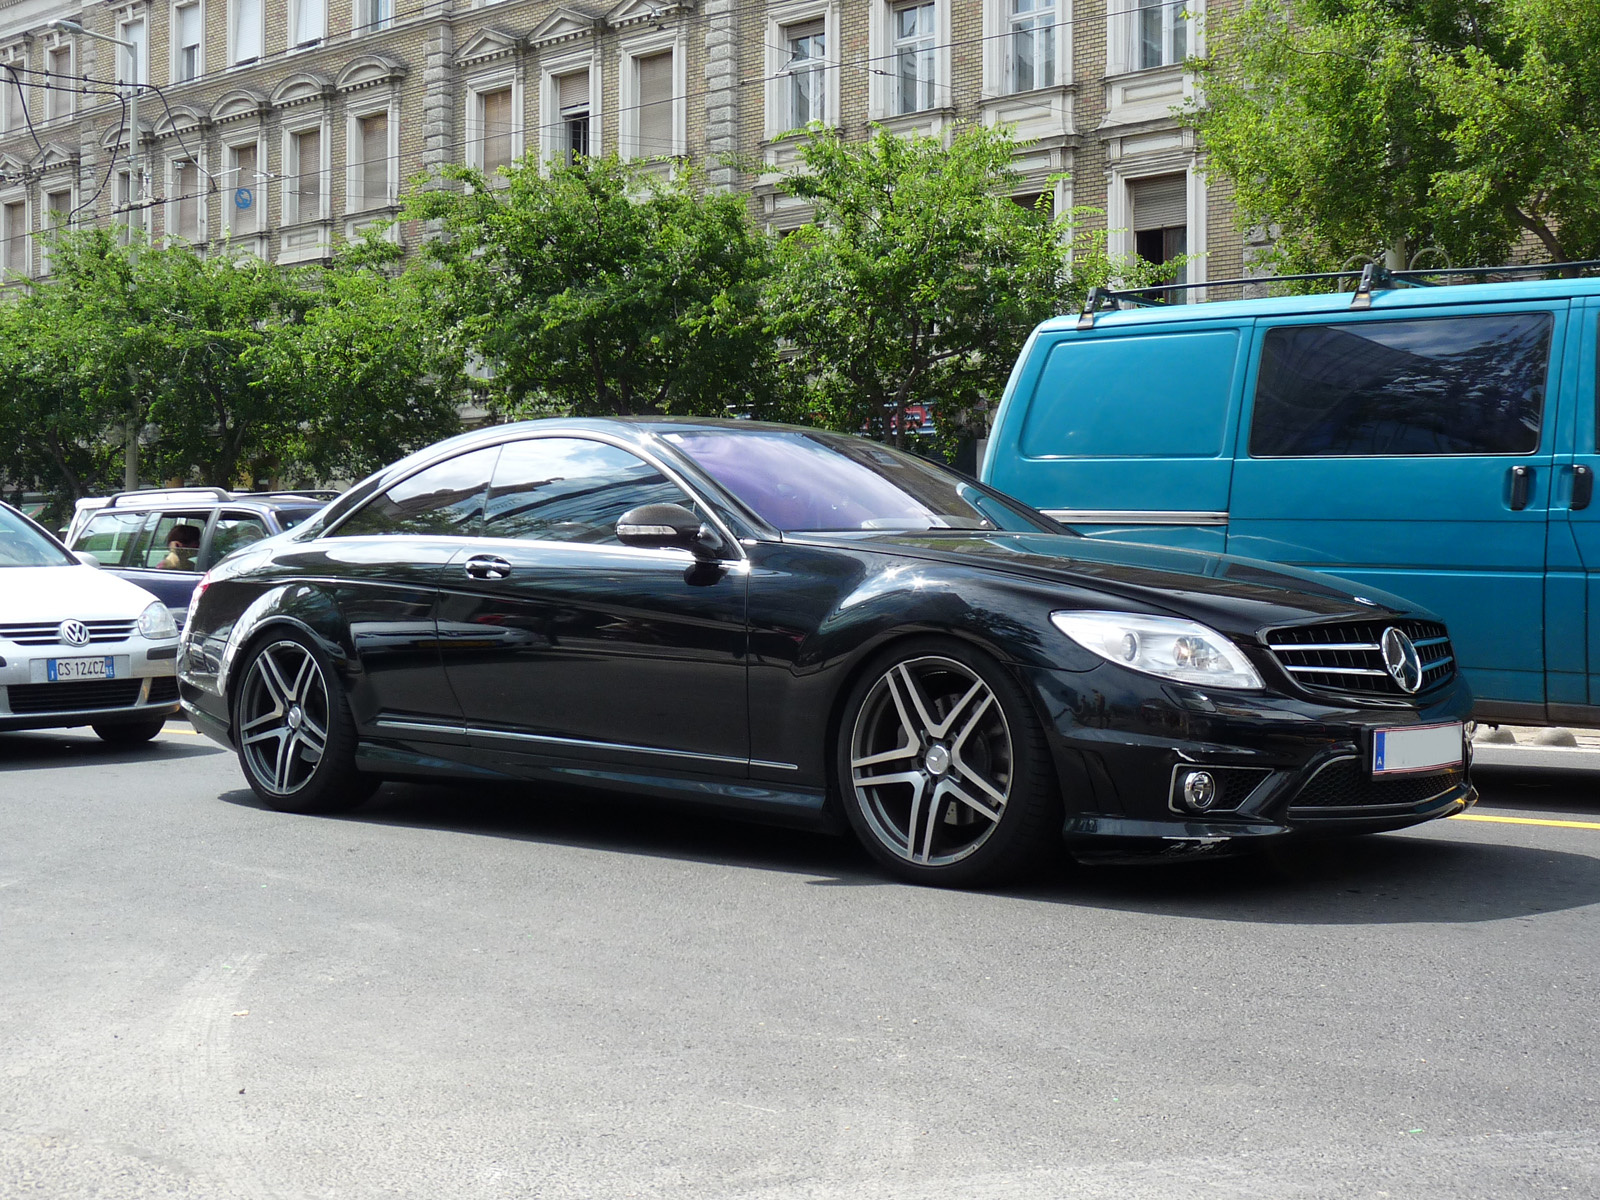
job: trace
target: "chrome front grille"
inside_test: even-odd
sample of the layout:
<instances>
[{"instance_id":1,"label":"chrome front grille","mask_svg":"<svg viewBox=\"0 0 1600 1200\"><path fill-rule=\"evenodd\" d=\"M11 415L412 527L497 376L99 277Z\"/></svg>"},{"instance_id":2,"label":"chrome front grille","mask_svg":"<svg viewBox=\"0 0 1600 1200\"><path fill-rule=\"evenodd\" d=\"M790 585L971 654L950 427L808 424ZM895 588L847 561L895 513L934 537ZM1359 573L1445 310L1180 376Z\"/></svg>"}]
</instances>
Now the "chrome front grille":
<instances>
[{"instance_id":1,"label":"chrome front grille","mask_svg":"<svg viewBox=\"0 0 1600 1200\"><path fill-rule=\"evenodd\" d=\"M0 624L0 640L7 640L19 645L33 646L66 645L61 639L59 631L62 622L49 622ZM100 620L83 622L89 630L89 644L120 642L130 638L137 624L132 620Z\"/></svg>"},{"instance_id":2,"label":"chrome front grille","mask_svg":"<svg viewBox=\"0 0 1600 1200\"><path fill-rule=\"evenodd\" d=\"M1454 654L1444 625L1410 618L1390 621L1354 622L1325 625L1288 627L1272 630L1265 636L1270 650L1286 672L1300 685L1315 690L1399 697L1408 695L1385 668L1381 642L1385 630L1393 626L1406 634L1416 647L1422 668L1422 682L1417 694L1427 693L1455 676Z\"/></svg>"}]
</instances>

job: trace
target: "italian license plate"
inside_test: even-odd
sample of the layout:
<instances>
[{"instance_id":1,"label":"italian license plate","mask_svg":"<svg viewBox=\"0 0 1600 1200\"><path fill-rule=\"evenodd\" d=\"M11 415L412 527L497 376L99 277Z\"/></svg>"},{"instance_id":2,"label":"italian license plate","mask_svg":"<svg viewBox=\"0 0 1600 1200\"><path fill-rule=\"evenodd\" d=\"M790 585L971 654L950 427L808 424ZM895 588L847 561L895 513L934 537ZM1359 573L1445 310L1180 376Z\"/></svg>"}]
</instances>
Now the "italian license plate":
<instances>
[{"instance_id":1,"label":"italian license plate","mask_svg":"<svg viewBox=\"0 0 1600 1200\"><path fill-rule=\"evenodd\" d=\"M111 657L47 659L47 682L110 679L115 679L115 660Z\"/></svg>"},{"instance_id":2,"label":"italian license plate","mask_svg":"<svg viewBox=\"0 0 1600 1200\"><path fill-rule=\"evenodd\" d=\"M1464 751L1463 726L1458 722L1444 724L1375 730L1373 737L1372 774L1378 776L1438 770L1461 765Z\"/></svg>"}]
</instances>

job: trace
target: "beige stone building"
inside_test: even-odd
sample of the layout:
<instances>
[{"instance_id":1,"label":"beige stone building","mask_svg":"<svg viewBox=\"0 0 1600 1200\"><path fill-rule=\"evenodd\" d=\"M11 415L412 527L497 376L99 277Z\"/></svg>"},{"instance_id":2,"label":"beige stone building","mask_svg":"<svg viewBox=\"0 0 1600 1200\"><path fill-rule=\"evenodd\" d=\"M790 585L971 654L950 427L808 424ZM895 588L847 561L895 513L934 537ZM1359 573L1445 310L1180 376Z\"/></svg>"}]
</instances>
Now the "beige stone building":
<instances>
[{"instance_id":1,"label":"beige stone building","mask_svg":"<svg viewBox=\"0 0 1600 1200\"><path fill-rule=\"evenodd\" d=\"M551 160L575 152L689 160L712 186L746 189L756 212L775 230L801 223L807 213L774 190L774 171L794 159L797 127L818 120L860 138L874 125L939 134L965 122L1010 125L1027 144L1018 154L1024 197L1051 191L1055 206L1100 208L1113 251L1162 260L1187 252L1192 281L1241 275L1241 249L1225 193L1198 173L1195 139L1171 114L1194 90L1181 65L1203 34L1204 0L618 0L608 7L579 0L157 0L80 4L51 0L0 0L0 265L11 282L49 272L39 231L58 223L141 223L152 237L179 237L204 248L228 242L274 262L313 262L370 224L390 219L411 179L449 162L492 168L529 153ZM141 84L132 159L123 101L132 83ZM128 44L125 48L52 23L61 19ZM410 244L420 231L396 225L389 235Z\"/></svg>"}]
</instances>

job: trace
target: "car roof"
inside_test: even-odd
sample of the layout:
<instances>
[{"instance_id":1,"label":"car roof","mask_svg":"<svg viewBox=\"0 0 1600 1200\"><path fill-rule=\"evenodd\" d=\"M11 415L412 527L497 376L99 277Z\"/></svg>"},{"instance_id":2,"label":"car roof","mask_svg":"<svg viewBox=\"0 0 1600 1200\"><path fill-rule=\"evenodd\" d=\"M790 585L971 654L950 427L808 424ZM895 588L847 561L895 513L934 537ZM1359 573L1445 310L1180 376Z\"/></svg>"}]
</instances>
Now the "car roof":
<instances>
[{"instance_id":1,"label":"car roof","mask_svg":"<svg viewBox=\"0 0 1600 1200\"><path fill-rule=\"evenodd\" d=\"M1124 327L1251 319L1278 316L1351 313L1353 292L1326 293L1175 305L1155 305L1094 313L1093 331ZM1534 280L1376 289L1371 292L1371 308L1356 311L1356 315L1440 306L1496 304L1600 296L1600 278ZM1038 328L1041 333L1076 332L1081 317L1074 312L1045 320Z\"/></svg>"}]
</instances>

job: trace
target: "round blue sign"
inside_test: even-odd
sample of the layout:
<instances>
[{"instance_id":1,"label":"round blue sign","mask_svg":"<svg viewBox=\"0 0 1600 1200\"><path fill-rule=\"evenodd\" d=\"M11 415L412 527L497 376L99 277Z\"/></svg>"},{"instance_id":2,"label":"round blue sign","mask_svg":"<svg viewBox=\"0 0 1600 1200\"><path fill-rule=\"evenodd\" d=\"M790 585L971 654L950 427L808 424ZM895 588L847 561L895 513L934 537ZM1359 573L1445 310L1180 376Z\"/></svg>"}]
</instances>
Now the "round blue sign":
<instances>
[{"instance_id":1,"label":"round blue sign","mask_svg":"<svg viewBox=\"0 0 1600 1200\"><path fill-rule=\"evenodd\" d=\"M242 210L251 208L253 204L253 194L251 189L242 187L236 189L234 196L234 202L237 208Z\"/></svg>"}]
</instances>

